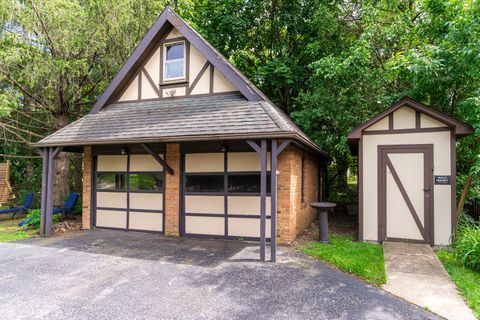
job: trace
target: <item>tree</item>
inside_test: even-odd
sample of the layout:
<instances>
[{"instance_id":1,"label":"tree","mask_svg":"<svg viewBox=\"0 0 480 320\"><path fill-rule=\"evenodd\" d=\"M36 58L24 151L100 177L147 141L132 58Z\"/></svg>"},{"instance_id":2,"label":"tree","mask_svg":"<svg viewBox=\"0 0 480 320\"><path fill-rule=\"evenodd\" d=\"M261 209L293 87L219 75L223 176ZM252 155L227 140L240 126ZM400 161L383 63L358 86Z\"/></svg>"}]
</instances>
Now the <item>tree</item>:
<instances>
[{"instance_id":1,"label":"tree","mask_svg":"<svg viewBox=\"0 0 480 320\"><path fill-rule=\"evenodd\" d=\"M92 105L108 84L164 7L166 2L152 0L148 1L108 0L93 1L55 0L30 1L10 0L0 0L0 23L2 27L0 37L0 129L3 136L3 150L18 153L34 154L33 150L28 147L28 143L37 140L75 120L89 111ZM69 157L67 153L61 153L57 162L55 187L56 191L55 203L59 204L69 191Z\"/></svg>"}]
</instances>

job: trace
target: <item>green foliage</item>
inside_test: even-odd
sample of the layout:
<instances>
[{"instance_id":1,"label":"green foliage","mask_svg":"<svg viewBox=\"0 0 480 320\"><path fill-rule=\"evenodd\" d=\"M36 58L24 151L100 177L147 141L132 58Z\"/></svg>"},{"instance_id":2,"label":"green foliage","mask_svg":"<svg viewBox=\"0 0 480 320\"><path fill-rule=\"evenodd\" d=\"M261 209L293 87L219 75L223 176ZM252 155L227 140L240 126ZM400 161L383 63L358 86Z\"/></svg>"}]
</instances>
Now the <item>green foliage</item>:
<instances>
[{"instance_id":1,"label":"green foliage","mask_svg":"<svg viewBox=\"0 0 480 320\"><path fill-rule=\"evenodd\" d=\"M480 271L480 222L474 220L463 214L458 224L457 230L453 244L455 256L464 266L474 270Z\"/></svg>"},{"instance_id":2,"label":"green foliage","mask_svg":"<svg viewBox=\"0 0 480 320\"><path fill-rule=\"evenodd\" d=\"M347 144L346 133L406 94L436 109L470 123L476 130L475 135L461 140L458 145L458 170L461 177L480 170L480 22L480 2L465 0L383 0L371 1L273 0L178 0L104 0L79 2L74 0L44 0L34 1L0 0L0 134L5 138L1 143L2 153L21 155L36 154L25 142L37 140L85 114L100 95L166 5L170 5L248 77L273 101L291 115L295 122L335 159L329 189L349 196L346 170L355 164ZM16 190L39 190L39 160L16 160L12 174ZM479 193L471 192L469 198L477 197ZM478 188L478 177L472 188ZM70 184L78 189L77 182ZM68 169L63 174L68 178Z\"/></svg>"},{"instance_id":3,"label":"green foliage","mask_svg":"<svg viewBox=\"0 0 480 320\"><path fill-rule=\"evenodd\" d=\"M29 212L26 217L27 222L28 221L24 226L27 227L33 227L36 229L40 228L41 220L41 210L39 209L31 209L33 210L29 210Z\"/></svg>"},{"instance_id":4,"label":"green foliage","mask_svg":"<svg viewBox=\"0 0 480 320\"><path fill-rule=\"evenodd\" d=\"M480 272L472 270L463 266L463 264L456 259L454 254L445 250L437 251L437 255L445 267L451 278L455 283L461 293L465 298L468 304L474 312L477 318L480 318Z\"/></svg>"},{"instance_id":5,"label":"green foliage","mask_svg":"<svg viewBox=\"0 0 480 320\"><path fill-rule=\"evenodd\" d=\"M353 236L343 235L333 235L330 238L331 244L311 243L306 244L302 249L303 252L314 257L318 258L360 278L372 284L377 285L385 284L386 280L384 265L383 249L381 245L353 241Z\"/></svg>"}]
</instances>

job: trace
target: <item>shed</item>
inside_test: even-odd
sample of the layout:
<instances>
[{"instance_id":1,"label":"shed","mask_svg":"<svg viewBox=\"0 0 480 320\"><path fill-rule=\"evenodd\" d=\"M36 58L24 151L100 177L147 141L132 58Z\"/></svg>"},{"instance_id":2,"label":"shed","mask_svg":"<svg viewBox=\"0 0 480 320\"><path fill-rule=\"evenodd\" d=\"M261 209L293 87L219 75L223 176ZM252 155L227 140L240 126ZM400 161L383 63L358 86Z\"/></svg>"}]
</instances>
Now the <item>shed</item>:
<instances>
[{"instance_id":1,"label":"shed","mask_svg":"<svg viewBox=\"0 0 480 320\"><path fill-rule=\"evenodd\" d=\"M347 136L352 150L358 157L359 225L359 239L369 241L401 241L443 245L447 245L456 225L456 140L472 133L473 129L469 125L438 112L410 98L406 97L384 111L352 130Z\"/></svg>"},{"instance_id":2,"label":"shed","mask_svg":"<svg viewBox=\"0 0 480 320\"><path fill-rule=\"evenodd\" d=\"M322 197L325 169L330 157L291 121L291 119L170 8L166 8L87 115L36 143L43 157L42 205L41 236L51 235L51 217L54 167L55 159L59 152L83 153L83 202L82 229L99 228L154 232L164 235L203 238L246 239L260 242L260 259L265 260L267 242L270 242L271 259L275 261L276 241L289 243L316 218L316 211L308 205Z\"/></svg>"}]
</instances>

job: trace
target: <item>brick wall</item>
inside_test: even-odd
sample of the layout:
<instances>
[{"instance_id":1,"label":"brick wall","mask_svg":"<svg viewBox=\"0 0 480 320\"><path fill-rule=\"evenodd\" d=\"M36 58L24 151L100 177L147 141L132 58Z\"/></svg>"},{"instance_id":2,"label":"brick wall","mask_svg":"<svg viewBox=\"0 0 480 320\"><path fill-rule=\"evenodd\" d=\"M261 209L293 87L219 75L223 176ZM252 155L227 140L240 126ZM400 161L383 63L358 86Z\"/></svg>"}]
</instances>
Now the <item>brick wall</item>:
<instances>
[{"instance_id":1,"label":"brick wall","mask_svg":"<svg viewBox=\"0 0 480 320\"><path fill-rule=\"evenodd\" d=\"M317 215L316 211L310 207L310 203L318 200L318 191L317 187L318 181L318 169L317 160L310 155L294 147L290 146L280 154L278 161L278 168L279 174L277 182L278 186L277 205L277 229L278 241L281 243L289 243L295 239L301 232L313 222ZM304 193L304 200L302 203L302 158L303 156Z\"/></svg>"},{"instance_id":2,"label":"brick wall","mask_svg":"<svg viewBox=\"0 0 480 320\"><path fill-rule=\"evenodd\" d=\"M175 236L179 236L180 210L180 159L180 144L167 144L166 149L166 161L174 171L174 176L167 173L165 181L166 185L165 195L165 224L164 229L166 235Z\"/></svg>"},{"instance_id":3,"label":"brick wall","mask_svg":"<svg viewBox=\"0 0 480 320\"><path fill-rule=\"evenodd\" d=\"M91 199L91 178L92 170L91 166L92 162L92 150L91 146L85 146L83 156L83 180L82 185L83 183L82 198L82 229L90 229L91 227L90 215L91 209L90 211Z\"/></svg>"}]
</instances>

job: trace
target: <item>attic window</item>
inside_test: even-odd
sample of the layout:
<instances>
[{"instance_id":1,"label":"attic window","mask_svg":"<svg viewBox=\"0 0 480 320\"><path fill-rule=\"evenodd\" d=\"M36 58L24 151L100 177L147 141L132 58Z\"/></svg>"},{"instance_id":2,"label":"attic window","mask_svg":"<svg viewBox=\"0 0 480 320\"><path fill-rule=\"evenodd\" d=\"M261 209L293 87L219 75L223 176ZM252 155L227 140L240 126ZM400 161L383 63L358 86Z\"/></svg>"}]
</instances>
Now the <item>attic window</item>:
<instances>
[{"instance_id":1,"label":"attic window","mask_svg":"<svg viewBox=\"0 0 480 320\"><path fill-rule=\"evenodd\" d=\"M164 73L163 77L165 81L177 80L185 78L185 43L183 42L170 44L166 44L164 52L165 52L164 61Z\"/></svg>"}]
</instances>

